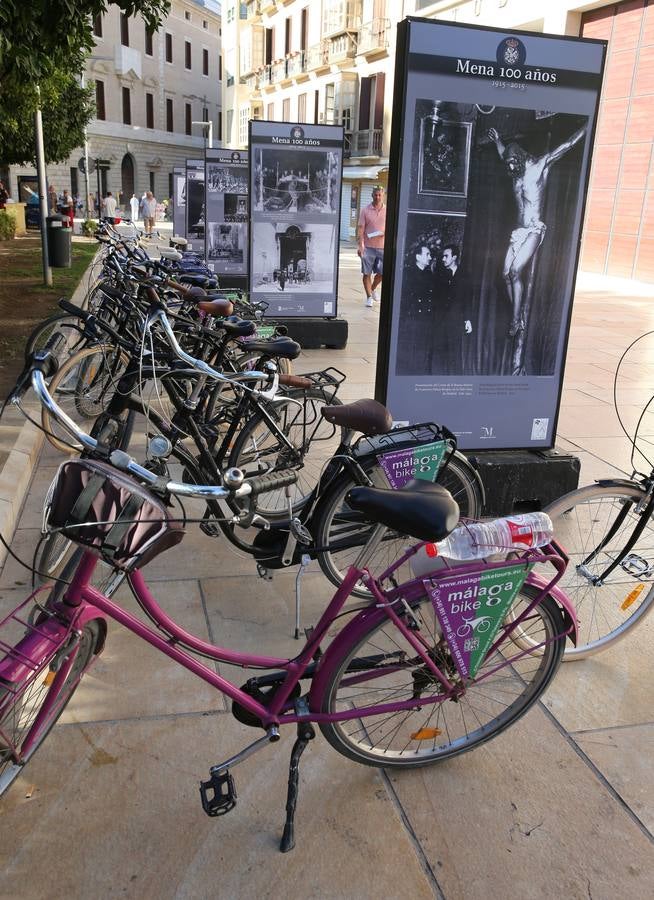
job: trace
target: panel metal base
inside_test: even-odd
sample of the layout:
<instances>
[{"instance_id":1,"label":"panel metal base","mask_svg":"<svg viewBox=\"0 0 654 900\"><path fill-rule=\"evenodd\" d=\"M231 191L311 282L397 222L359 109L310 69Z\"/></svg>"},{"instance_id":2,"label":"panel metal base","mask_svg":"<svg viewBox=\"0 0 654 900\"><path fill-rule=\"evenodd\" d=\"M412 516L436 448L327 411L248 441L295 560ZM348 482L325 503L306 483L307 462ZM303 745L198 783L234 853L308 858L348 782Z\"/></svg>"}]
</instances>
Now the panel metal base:
<instances>
[{"instance_id":1,"label":"panel metal base","mask_svg":"<svg viewBox=\"0 0 654 900\"><path fill-rule=\"evenodd\" d=\"M486 504L483 511L485 516L503 516L523 512L540 510L569 491L576 489L579 483L580 459L566 452L553 450L516 451L495 451L473 452L466 454L473 465L478 469L486 491Z\"/></svg>"}]
</instances>

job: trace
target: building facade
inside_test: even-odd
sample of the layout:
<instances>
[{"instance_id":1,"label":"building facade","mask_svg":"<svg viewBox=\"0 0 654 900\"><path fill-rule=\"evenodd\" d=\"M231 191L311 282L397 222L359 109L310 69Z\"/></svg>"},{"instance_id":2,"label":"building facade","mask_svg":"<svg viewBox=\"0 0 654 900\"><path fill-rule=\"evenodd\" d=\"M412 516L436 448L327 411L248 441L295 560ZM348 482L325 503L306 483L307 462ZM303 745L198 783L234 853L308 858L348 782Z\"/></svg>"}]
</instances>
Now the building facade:
<instances>
[{"instance_id":1,"label":"building facade","mask_svg":"<svg viewBox=\"0 0 654 900\"><path fill-rule=\"evenodd\" d=\"M415 1L415 15L510 29L514 28L608 40L608 50L593 157L579 268L585 271L654 283L654 2L650 0L623 0L619 2L567 0L445 0L437 2Z\"/></svg>"},{"instance_id":2,"label":"building facade","mask_svg":"<svg viewBox=\"0 0 654 900\"><path fill-rule=\"evenodd\" d=\"M654 0L623 0L619 2L571 0L346 0L224 0L223 11L225 71L222 100L225 118L224 138L227 146L246 147L249 118L298 122L342 124L345 130L346 154L341 211L341 239L354 237L359 209L369 201L373 183L387 181L397 21L410 15L496 27L607 39L609 45L582 243L581 269L654 283Z\"/></svg>"},{"instance_id":3,"label":"building facade","mask_svg":"<svg viewBox=\"0 0 654 900\"><path fill-rule=\"evenodd\" d=\"M223 82L224 138L227 147L247 147L249 119L343 125L345 134L345 158L341 210L341 239L354 236L360 206L370 202L373 184L386 181L389 149L395 38L395 24L403 4L384 0L294 0L251 0L245 3L226 0L223 5L224 78ZM389 9L395 10L395 20L391 20Z\"/></svg>"},{"instance_id":4,"label":"building facade","mask_svg":"<svg viewBox=\"0 0 654 900\"><path fill-rule=\"evenodd\" d=\"M215 145L221 135L221 45L219 5L213 0L173 0L170 14L157 33L149 37L141 17L127 18L115 4L94 21L95 47L88 60L84 78L95 87L96 114L88 126L88 156L106 161L110 168L101 170L101 193L111 192L118 198L122 208L128 207L130 196L152 190L158 199L172 196L172 173L174 167L184 165L187 158L202 154L208 129L199 123L211 123ZM66 163L48 165L48 181L59 193L64 187L84 199L86 191L85 177L78 164L84 155L84 146L73 152ZM20 182L35 175L35 168L11 166L9 170L9 184L14 196L21 200ZM97 192L97 176L93 173L88 180L92 203Z\"/></svg>"}]
</instances>

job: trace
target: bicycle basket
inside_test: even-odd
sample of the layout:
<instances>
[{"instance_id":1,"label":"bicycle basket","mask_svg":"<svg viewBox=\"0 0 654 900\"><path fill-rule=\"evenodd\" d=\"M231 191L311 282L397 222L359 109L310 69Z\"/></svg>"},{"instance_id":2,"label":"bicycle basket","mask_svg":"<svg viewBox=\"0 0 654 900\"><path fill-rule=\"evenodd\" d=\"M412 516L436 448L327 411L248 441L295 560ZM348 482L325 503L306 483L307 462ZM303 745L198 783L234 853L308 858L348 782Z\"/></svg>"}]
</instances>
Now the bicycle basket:
<instances>
[{"instance_id":1,"label":"bicycle basket","mask_svg":"<svg viewBox=\"0 0 654 900\"><path fill-rule=\"evenodd\" d=\"M181 524L172 520L164 502L129 476L117 471L110 464L88 459L73 459L65 462L60 466L55 479L47 519L47 528L61 532L74 542L93 550L112 566L127 571L143 566L159 554L180 542L185 534Z\"/></svg>"}]
</instances>

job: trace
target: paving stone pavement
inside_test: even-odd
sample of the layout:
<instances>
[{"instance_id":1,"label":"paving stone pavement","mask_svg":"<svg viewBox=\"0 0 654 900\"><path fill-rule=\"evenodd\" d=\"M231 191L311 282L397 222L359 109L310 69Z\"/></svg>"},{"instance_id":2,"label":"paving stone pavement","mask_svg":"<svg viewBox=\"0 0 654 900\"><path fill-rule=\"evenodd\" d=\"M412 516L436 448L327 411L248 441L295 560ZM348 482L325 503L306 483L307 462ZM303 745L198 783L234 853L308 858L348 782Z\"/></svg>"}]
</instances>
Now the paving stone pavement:
<instances>
[{"instance_id":1,"label":"paving stone pavement","mask_svg":"<svg viewBox=\"0 0 654 900\"><path fill-rule=\"evenodd\" d=\"M198 784L210 766L242 748L256 735L233 719L223 698L130 634L111 624L106 647L46 744L0 803L0 898L221 898L348 898L398 897L482 900L494 895L522 900L550 897L637 900L654 896L654 803L653 618L622 644L593 659L564 665L541 702L511 730L475 751L440 765L402 774L367 768L340 757L320 736L303 756L295 851L282 856L277 849L283 821L290 734L233 770L240 799L228 817L208 819L199 807ZM145 569L163 606L197 635L244 650L293 655L297 646L293 638L294 572L277 573L271 582L258 579L251 561L239 558L222 542L193 532L180 547ZM583 481L630 470L628 448L611 407L611 379L618 357L632 338L652 327L654 307L647 292L623 295L619 286L585 279L577 292L559 426L559 446L581 456ZM295 366L298 373L334 364L348 373L343 399L372 395L379 310L365 310L356 256L350 247L341 252L340 311L350 322L350 341L345 351L307 351ZM38 534L40 503L59 456L45 447L15 534L14 550L30 558ZM652 369L646 357L630 372L624 401L632 418L651 395ZM323 576L311 570L303 590L303 625L315 621L331 592ZM27 574L9 559L0 579L0 613L24 596ZM135 612L129 593L121 587L118 597Z\"/></svg>"}]
</instances>

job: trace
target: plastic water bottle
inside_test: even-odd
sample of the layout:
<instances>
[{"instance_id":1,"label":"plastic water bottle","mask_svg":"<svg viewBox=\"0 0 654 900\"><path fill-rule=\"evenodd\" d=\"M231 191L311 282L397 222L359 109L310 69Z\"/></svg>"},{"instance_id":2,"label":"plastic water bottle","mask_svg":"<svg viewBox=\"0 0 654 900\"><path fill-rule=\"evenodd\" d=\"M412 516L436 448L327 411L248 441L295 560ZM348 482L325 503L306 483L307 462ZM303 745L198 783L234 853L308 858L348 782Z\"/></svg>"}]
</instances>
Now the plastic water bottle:
<instances>
[{"instance_id":1,"label":"plastic water bottle","mask_svg":"<svg viewBox=\"0 0 654 900\"><path fill-rule=\"evenodd\" d=\"M482 559L499 554L506 556L508 552L535 548L543 546L550 542L553 536L553 527L549 516L542 512L535 512L484 522L478 522L459 526L445 539L437 543L427 543L411 559L411 565L415 578L444 567L443 559L462 560Z\"/></svg>"}]
</instances>

